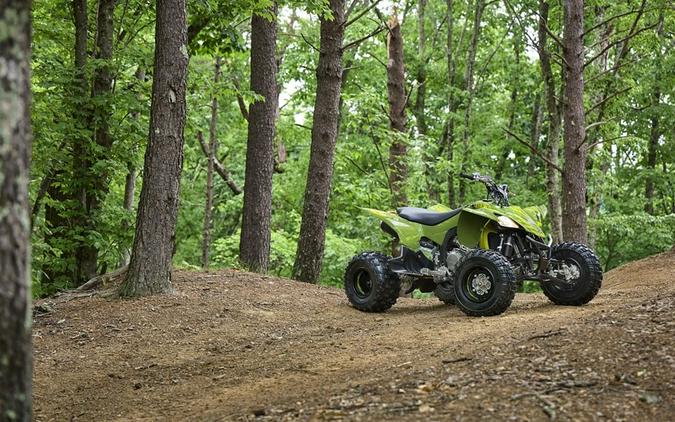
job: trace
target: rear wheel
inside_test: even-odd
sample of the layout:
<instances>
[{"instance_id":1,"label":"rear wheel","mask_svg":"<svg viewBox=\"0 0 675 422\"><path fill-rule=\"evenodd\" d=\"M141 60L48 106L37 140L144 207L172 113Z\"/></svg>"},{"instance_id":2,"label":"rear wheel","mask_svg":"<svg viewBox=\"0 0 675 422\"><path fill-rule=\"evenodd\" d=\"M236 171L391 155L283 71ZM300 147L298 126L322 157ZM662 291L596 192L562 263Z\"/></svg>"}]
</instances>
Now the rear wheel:
<instances>
[{"instance_id":1,"label":"rear wheel","mask_svg":"<svg viewBox=\"0 0 675 422\"><path fill-rule=\"evenodd\" d=\"M510 305L514 298L516 290L516 278L508 261L500 254L493 251L477 249L468 253L461 263L457 272L457 277L454 283L454 291L458 307L466 314L472 316L490 316L502 314Z\"/></svg>"},{"instance_id":2,"label":"rear wheel","mask_svg":"<svg viewBox=\"0 0 675 422\"><path fill-rule=\"evenodd\" d=\"M399 295L400 287L399 277L389 269L388 257L382 254L374 252L364 252L354 257L349 264L345 273L344 281L346 294L351 304L359 310L367 312L382 312L394 305Z\"/></svg>"},{"instance_id":3,"label":"rear wheel","mask_svg":"<svg viewBox=\"0 0 675 422\"><path fill-rule=\"evenodd\" d=\"M442 283L437 285L434 291L435 296L442 302L448 305L454 305L456 302L454 289L451 283Z\"/></svg>"},{"instance_id":4,"label":"rear wheel","mask_svg":"<svg viewBox=\"0 0 675 422\"><path fill-rule=\"evenodd\" d=\"M585 304L592 300L598 292L602 283L602 270L598 258L591 249L582 244L569 242L554 246L551 253L552 263L548 274L561 281L550 281L541 283L545 295L554 303L560 305L577 306Z\"/></svg>"}]
</instances>

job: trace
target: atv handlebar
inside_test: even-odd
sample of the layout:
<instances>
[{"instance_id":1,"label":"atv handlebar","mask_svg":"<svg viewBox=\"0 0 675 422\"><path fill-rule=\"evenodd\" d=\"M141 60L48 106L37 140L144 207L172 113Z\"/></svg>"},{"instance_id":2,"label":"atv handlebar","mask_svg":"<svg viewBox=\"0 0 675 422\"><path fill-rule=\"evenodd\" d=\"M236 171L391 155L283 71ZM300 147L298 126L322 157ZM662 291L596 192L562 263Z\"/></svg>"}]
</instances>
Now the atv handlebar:
<instances>
[{"instance_id":1,"label":"atv handlebar","mask_svg":"<svg viewBox=\"0 0 675 422\"><path fill-rule=\"evenodd\" d=\"M459 177L461 177L469 180L482 182L485 185L488 192L488 199L494 200L498 205L505 206L509 205L508 197L509 195L508 185L505 184L501 185L497 185L490 176L485 176L478 173L469 174L465 173L459 173Z\"/></svg>"}]
</instances>

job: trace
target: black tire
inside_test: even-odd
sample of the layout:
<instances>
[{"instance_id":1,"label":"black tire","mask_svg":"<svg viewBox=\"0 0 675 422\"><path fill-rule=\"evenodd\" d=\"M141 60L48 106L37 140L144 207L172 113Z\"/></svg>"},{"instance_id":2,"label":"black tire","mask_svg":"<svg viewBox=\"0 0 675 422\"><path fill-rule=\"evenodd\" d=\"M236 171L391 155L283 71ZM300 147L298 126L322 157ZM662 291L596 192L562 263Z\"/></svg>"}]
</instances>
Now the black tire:
<instances>
[{"instance_id":1,"label":"black tire","mask_svg":"<svg viewBox=\"0 0 675 422\"><path fill-rule=\"evenodd\" d=\"M374 252L364 252L352 258L346 270L344 281L346 294L351 304L359 310L367 312L381 312L385 311L395 304L399 295L400 287L400 278L389 269L388 257L380 253Z\"/></svg>"},{"instance_id":2,"label":"black tire","mask_svg":"<svg viewBox=\"0 0 675 422\"><path fill-rule=\"evenodd\" d=\"M459 266L454 284L454 289L457 306L466 314L470 316L492 316L501 314L512 304L516 291L516 278L511 266L504 256L496 252L488 250L477 249L468 253L462 260ZM475 284L480 282L484 284Z\"/></svg>"},{"instance_id":3,"label":"black tire","mask_svg":"<svg viewBox=\"0 0 675 422\"><path fill-rule=\"evenodd\" d=\"M449 283L439 283L434 291L435 295L439 300L447 305L455 305L456 301L455 294L453 286Z\"/></svg>"},{"instance_id":4,"label":"black tire","mask_svg":"<svg viewBox=\"0 0 675 422\"><path fill-rule=\"evenodd\" d=\"M590 302L596 295L601 287L603 275L600 263L598 258L592 250L583 244L569 242L554 246L551 252L551 258L569 264L574 264L578 269L578 274L573 274L574 278L566 283L554 282L542 282L541 285L545 295L554 303L558 305L571 306L579 306Z\"/></svg>"}]
</instances>

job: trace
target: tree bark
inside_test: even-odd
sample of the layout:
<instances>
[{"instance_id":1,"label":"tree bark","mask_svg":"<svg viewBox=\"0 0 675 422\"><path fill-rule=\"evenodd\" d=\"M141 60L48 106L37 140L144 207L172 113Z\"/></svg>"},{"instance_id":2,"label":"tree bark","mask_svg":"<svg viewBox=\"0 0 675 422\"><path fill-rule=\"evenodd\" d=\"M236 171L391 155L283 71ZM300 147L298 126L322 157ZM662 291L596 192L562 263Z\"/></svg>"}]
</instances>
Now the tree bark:
<instances>
[{"instance_id":1,"label":"tree bark","mask_svg":"<svg viewBox=\"0 0 675 422\"><path fill-rule=\"evenodd\" d=\"M209 139L207 159L208 159L207 172L206 200L204 218L202 252L202 268L208 269L209 265L209 251L211 240L212 217L213 203L213 179L215 163L215 155L217 148L217 126L218 108L217 87L220 81L221 69L221 58L216 56L214 76L214 92L212 96L211 112L211 116L209 128Z\"/></svg>"},{"instance_id":2,"label":"tree bark","mask_svg":"<svg viewBox=\"0 0 675 422\"><path fill-rule=\"evenodd\" d=\"M254 14L251 20L251 90L264 98L264 101L256 101L250 105L248 124L248 132L242 225L240 243L240 260L243 266L253 271L266 272L268 268L271 236L272 180L274 168L274 148L275 126L278 99L276 78L277 68L275 52L276 44L276 21ZM278 9L274 1L268 12L275 16Z\"/></svg>"},{"instance_id":3,"label":"tree bark","mask_svg":"<svg viewBox=\"0 0 675 422\"><path fill-rule=\"evenodd\" d=\"M32 417L31 397L32 393L32 366L30 268L30 211L28 201L29 167L31 146L30 101L31 0L5 0L0 5L0 26L4 35L0 38L0 266L2 273L0 277L0 418L4 420L30 421Z\"/></svg>"},{"instance_id":4,"label":"tree bark","mask_svg":"<svg viewBox=\"0 0 675 422\"><path fill-rule=\"evenodd\" d=\"M149 140L145 156L144 177L136 223L136 231L128 273L120 289L120 296L138 296L172 291L171 271L175 242L175 232L179 199L180 179L183 157L184 130L186 115L186 80L188 64L186 6L185 0L158 0L155 33L155 53Z\"/></svg>"},{"instance_id":5,"label":"tree bark","mask_svg":"<svg viewBox=\"0 0 675 422\"><path fill-rule=\"evenodd\" d=\"M94 230L99 209L108 190L108 177L107 170L96 170L95 166L107 168L99 165L100 161L105 160L107 153L111 148L113 141L109 131L109 121L112 116L112 103L110 97L112 90L112 74L110 61L113 55L114 21L114 11L117 0L100 0L98 4L96 42L95 40L95 59L105 61L94 69L92 96L94 107L93 122L95 147L85 152L86 158L84 165L86 169L85 198L84 238L88 239L87 232ZM97 273L98 249L86 240L78 248L76 255L77 264L75 278L78 285L83 283L94 277Z\"/></svg>"},{"instance_id":6,"label":"tree bark","mask_svg":"<svg viewBox=\"0 0 675 422\"><path fill-rule=\"evenodd\" d=\"M393 140L389 150L390 184L392 189L394 206L405 204L407 200L404 188L404 184L407 177L407 166L406 162L407 146L401 138L406 131L407 119L405 111L406 106L405 77L403 50L403 41L400 24L397 18L394 14L388 21L389 34L387 39L388 55L387 71L388 79L388 99L390 111L390 127L393 132Z\"/></svg>"},{"instance_id":7,"label":"tree bark","mask_svg":"<svg viewBox=\"0 0 675 422\"><path fill-rule=\"evenodd\" d=\"M320 17L320 50L317 71L317 90L314 108L310 160L304 199L303 214L296 256L293 271L293 278L300 281L312 283L318 282L321 273L325 243L325 234L328 217L335 149L338 132L339 110L343 70L342 65L344 29L344 0L330 0L329 4L332 14L332 21Z\"/></svg>"},{"instance_id":8,"label":"tree bark","mask_svg":"<svg viewBox=\"0 0 675 422\"><path fill-rule=\"evenodd\" d=\"M546 29L548 23L549 1L541 0L539 4L538 45L538 52L542 76L544 83L544 95L548 119L547 148L549 162L546 166L546 172L548 204L548 213L551 224L551 235L555 243L561 242L563 237L562 228L562 211L560 197L560 191L558 170L551 163L557 165L558 161L560 136L562 126L561 115L561 108L556 97L556 86L551 64L550 53L547 46L548 35Z\"/></svg>"},{"instance_id":9,"label":"tree bark","mask_svg":"<svg viewBox=\"0 0 675 422\"><path fill-rule=\"evenodd\" d=\"M584 22L583 18L584 0L569 0L564 3L564 15L563 54L565 65L565 84L563 110L564 114L564 153L565 159L563 177L563 232L564 240L587 243L586 202L586 174L585 174L587 147L583 144L585 139L585 113L583 101L584 89L583 73L584 63Z\"/></svg>"},{"instance_id":10,"label":"tree bark","mask_svg":"<svg viewBox=\"0 0 675 422\"><path fill-rule=\"evenodd\" d=\"M475 58L477 50L477 46L480 34L480 26L483 10L485 5L483 0L477 0L474 14L472 35L468 52L467 61L464 78L465 84L466 101L464 113L463 150L461 169L462 172L467 172L466 167L468 160L470 150L469 145L470 117L471 117L474 89L473 79L474 75ZM459 202L463 203L465 198L466 188L466 183L464 179L460 179L459 194Z\"/></svg>"}]
</instances>

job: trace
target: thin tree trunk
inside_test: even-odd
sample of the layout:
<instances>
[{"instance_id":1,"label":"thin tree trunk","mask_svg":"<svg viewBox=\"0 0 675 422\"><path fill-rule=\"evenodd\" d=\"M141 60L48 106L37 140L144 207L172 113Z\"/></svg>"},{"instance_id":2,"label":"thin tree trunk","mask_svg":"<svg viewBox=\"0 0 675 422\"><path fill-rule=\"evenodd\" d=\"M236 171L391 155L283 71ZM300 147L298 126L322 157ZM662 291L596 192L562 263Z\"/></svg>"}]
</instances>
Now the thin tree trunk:
<instances>
[{"instance_id":1,"label":"thin tree trunk","mask_svg":"<svg viewBox=\"0 0 675 422\"><path fill-rule=\"evenodd\" d=\"M171 278L172 259L175 245L175 234L179 200L180 180L183 158L184 129L186 116L186 82L188 59L186 50L187 36L186 5L185 0L157 0L155 36L155 53L149 138L144 164L143 181L136 224L136 231L128 273L120 289L120 296L139 296L172 291Z\"/></svg>"},{"instance_id":2,"label":"thin tree trunk","mask_svg":"<svg viewBox=\"0 0 675 422\"><path fill-rule=\"evenodd\" d=\"M278 101L276 80L277 68L275 52L276 40L276 21L254 13L251 22L251 90L264 98L264 101L257 101L251 104L249 112L247 149L242 226L240 242L240 261L247 268L254 271L266 272L268 268L271 237L272 180L274 168L274 151L275 121ZM268 12L275 16L278 9L274 1Z\"/></svg>"},{"instance_id":3,"label":"thin tree trunk","mask_svg":"<svg viewBox=\"0 0 675 422\"><path fill-rule=\"evenodd\" d=\"M418 134L425 138L429 130L428 129L425 110L426 96L427 72L426 68L427 58L426 46L425 13L427 0L418 0L417 22L418 42L418 65L416 78L417 82L417 90L414 108L415 120ZM428 197L430 201L436 202L440 202L440 195L433 172L433 163L436 159L435 149L432 145L428 145L425 149L424 156L424 165L425 179ZM429 140L424 139L425 146Z\"/></svg>"},{"instance_id":4,"label":"thin tree trunk","mask_svg":"<svg viewBox=\"0 0 675 422\"><path fill-rule=\"evenodd\" d=\"M72 140L73 162L73 186L69 189L53 182L62 180L67 172L63 167L65 163L54 161L54 168L50 171L47 195L52 201L62 205L54 207L48 202L45 206L45 221L47 229L45 236L45 242L54 250L58 250L74 243L73 223L80 225L84 211L84 202L82 193L84 188L82 184L85 177L83 171L83 160L85 147L89 140L82 136L77 136ZM81 131L88 129L89 121L86 100L88 96L88 79L86 74L88 37L88 25L87 0L72 0L75 35L74 52L75 62L73 91L71 95L73 114L76 128ZM74 275L69 268L68 261L72 264L71 258L53 256L45 260L45 264L42 269L41 286L46 293L50 293L71 281ZM74 203L79 204L73 209L67 209L65 213L60 209L69 203L68 199L75 199ZM70 214L74 216L73 221L63 215Z\"/></svg>"},{"instance_id":5,"label":"thin tree trunk","mask_svg":"<svg viewBox=\"0 0 675 422\"><path fill-rule=\"evenodd\" d=\"M564 154L565 158L563 178L563 234L565 240L587 243L586 203L586 162L587 148L583 143L585 139L585 115L583 99L584 91L583 71L584 65L584 45L583 41L584 23L583 18L584 0L569 0L564 3L564 15L563 54L565 65L565 89L563 106L564 118Z\"/></svg>"},{"instance_id":6,"label":"thin tree trunk","mask_svg":"<svg viewBox=\"0 0 675 422\"><path fill-rule=\"evenodd\" d=\"M533 106L531 121L531 134L530 138L531 144L539 149L541 134L542 117L541 98L541 94L537 92ZM535 161L531 156L528 162L526 181L526 184L529 188L530 180L534 177Z\"/></svg>"},{"instance_id":7,"label":"thin tree trunk","mask_svg":"<svg viewBox=\"0 0 675 422\"><path fill-rule=\"evenodd\" d=\"M203 232L202 253L202 268L208 269L209 265L209 251L211 240L212 217L213 203L213 180L215 161L215 155L217 148L217 126L218 108L217 87L220 81L221 69L221 57L216 57L214 76L214 92L212 97L211 112L211 116L209 128L209 134L207 175L206 198Z\"/></svg>"},{"instance_id":8,"label":"thin tree trunk","mask_svg":"<svg viewBox=\"0 0 675 422\"><path fill-rule=\"evenodd\" d=\"M125 188L123 202L123 207L129 217L133 212L136 187L138 173L135 162L135 157L138 145L134 145L133 150L134 151L133 155L127 164L127 174L125 178ZM129 264L131 256L131 244L122 251L122 256L118 265L118 268L126 266ZM145 79L145 70L140 66L136 69L135 77L139 82L143 82ZM131 113L131 117L137 121L140 119L140 110L136 110ZM122 224L122 229L126 232L131 228L129 222L125 219ZM136 95L140 103L141 100L141 96L140 93Z\"/></svg>"},{"instance_id":9,"label":"thin tree trunk","mask_svg":"<svg viewBox=\"0 0 675 422\"><path fill-rule=\"evenodd\" d=\"M454 139L454 124L456 109L456 103L454 94L455 84L455 59L453 53L453 29L454 25L453 6L453 0L447 0L447 35L446 52L448 72L448 107L449 111L445 131L444 142L445 140L446 158L448 163L452 163L453 159ZM453 172L449 171L447 176L448 202L449 206L456 207L456 202L453 176Z\"/></svg>"},{"instance_id":10,"label":"thin tree trunk","mask_svg":"<svg viewBox=\"0 0 675 422\"><path fill-rule=\"evenodd\" d=\"M30 103L31 0L5 0L0 5L0 26L4 34L0 38L0 128L0 268L2 272L0 279L0 419L12 421L30 421L32 417L32 365L30 267L30 212L28 198L29 169L31 145Z\"/></svg>"},{"instance_id":11,"label":"thin tree trunk","mask_svg":"<svg viewBox=\"0 0 675 422\"><path fill-rule=\"evenodd\" d=\"M480 34L480 26L482 14L484 7L484 0L477 0L474 14L472 35L467 58L467 63L464 76L465 84L466 101L464 113L463 150L461 169L462 172L467 171L467 167L470 150L469 145L470 119L471 115L474 91L474 86L473 82L475 61L477 46ZM466 183L464 179L460 179L459 194L459 202L463 203L465 198L466 188Z\"/></svg>"},{"instance_id":12,"label":"thin tree trunk","mask_svg":"<svg viewBox=\"0 0 675 422\"><path fill-rule=\"evenodd\" d=\"M315 102L310 161L304 199L303 215L293 273L293 278L301 281L313 283L318 282L321 273L325 243L325 232L328 218L334 156L338 131L339 109L343 71L342 64L344 29L344 0L330 0L329 4L332 14L332 20L321 18L320 52L317 70L317 90Z\"/></svg>"},{"instance_id":13,"label":"thin tree trunk","mask_svg":"<svg viewBox=\"0 0 675 422\"><path fill-rule=\"evenodd\" d=\"M513 37L513 47L515 63L511 77L511 89L508 126L509 131L513 132L516 118L516 113L518 101L520 82L520 74L522 70L520 67L520 57L522 46L520 35L517 30L514 30ZM499 181L502 179L507 163L508 158L512 150L511 145L507 143L503 149L495 173L495 180Z\"/></svg>"},{"instance_id":14,"label":"thin tree trunk","mask_svg":"<svg viewBox=\"0 0 675 422\"><path fill-rule=\"evenodd\" d=\"M99 0L97 18L97 28L95 50L95 58L106 62L97 66L94 72L92 95L94 103L94 138L96 145L94 150L86 151L87 161L85 165L89 182L86 188L84 239L88 238L88 232L95 229L97 215L108 189L108 182L109 176L107 170L96 170L95 167L101 167L99 162L106 159L106 152L110 150L113 142L109 129L109 121L112 116L112 103L109 97L112 90L112 74L110 61L113 55L114 21L114 11L117 0ZM77 251L76 284L81 284L94 277L97 273L98 249L86 239Z\"/></svg>"},{"instance_id":15,"label":"thin tree trunk","mask_svg":"<svg viewBox=\"0 0 675 422\"><path fill-rule=\"evenodd\" d=\"M654 214L654 200L655 186L654 179L657 157L657 152L659 148L659 141L661 133L658 110L661 98L661 92L660 87L662 70L661 57L660 53L656 59L656 68L653 92L652 97L651 111L652 115L650 121L650 137L647 156L647 168L649 172L645 182L645 211L650 214ZM659 23L657 33L660 40L663 38L664 18L663 11L659 16Z\"/></svg>"},{"instance_id":16,"label":"thin tree trunk","mask_svg":"<svg viewBox=\"0 0 675 422\"><path fill-rule=\"evenodd\" d=\"M547 149L549 162L546 166L546 171L548 204L548 212L551 225L551 235L555 243L561 242L563 238L562 229L562 214L558 170L551 163L558 165L560 135L562 126L561 117L561 109L557 99L555 81L551 65L550 53L547 46L547 33L549 2L542 0L539 4L538 47L542 77L544 81L544 94L548 118Z\"/></svg>"},{"instance_id":17,"label":"thin tree trunk","mask_svg":"<svg viewBox=\"0 0 675 422\"><path fill-rule=\"evenodd\" d=\"M407 146L401 138L406 131L407 119L405 112L406 105L405 80L405 75L403 55L403 42L400 24L397 18L394 14L388 21L389 32L387 41L388 53L387 73L388 77L388 98L390 110L390 127L394 133L389 153L390 183L393 193L393 202L395 206L405 204L407 200L404 188L404 184L407 177L407 166L406 162Z\"/></svg>"}]
</instances>

